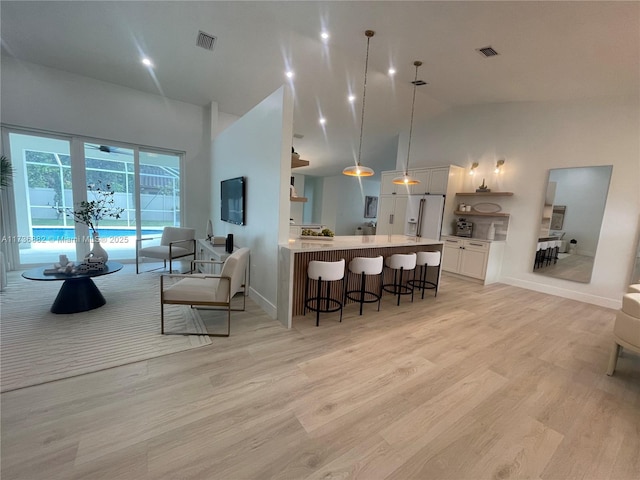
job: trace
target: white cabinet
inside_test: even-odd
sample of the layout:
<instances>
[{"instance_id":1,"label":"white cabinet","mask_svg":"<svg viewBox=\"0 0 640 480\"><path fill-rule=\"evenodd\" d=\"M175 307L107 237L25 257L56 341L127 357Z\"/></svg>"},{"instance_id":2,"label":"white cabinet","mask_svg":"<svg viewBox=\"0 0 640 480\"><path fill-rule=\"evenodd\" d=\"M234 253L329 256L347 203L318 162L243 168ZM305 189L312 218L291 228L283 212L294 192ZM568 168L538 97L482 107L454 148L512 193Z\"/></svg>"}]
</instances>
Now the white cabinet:
<instances>
[{"instance_id":1,"label":"white cabinet","mask_svg":"<svg viewBox=\"0 0 640 480\"><path fill-rule=\"evenodd\" d=\"M417 179L420 183L412 186L398 185L393 183L393 179L404 174L402 171L392 171L382 172L381 177L381 195L387 195L396 194L400 195L417 194L446 194L449 177L449 167L438 167L436 168L421 168L410 170L409 175Z\"/></svg>"},{"instance_id":2,"label":"white cabinet","mask_svg":"<svg viewBox=\"0 0 640 480\"><path fill-rule=\"evenodd\" d=\"M393 234L404 235L405 220L408 201L408 197L404 195L385 195L380 197L379 202L378 222L376 232L377 235Z\"/></svg>"},{"instance_id":3,"label":"white cabinet","mask_svg":"<svg viewBox=\"0 0 640 480\"><path fill-rule=\"evenodd\" d=\"M403 175L403 172L393 171L381 172L381 195L408 194L409 192L406 186L402 185L398 185L393 183L393 179L399 176Z\"/></svg>"},{"instance_id":4,"label":"white cabinet","mask_svg":"<svg viewBox=\"0 0 640 480\"><path fill-rule=\"evenodd\" d=\"M461 188L465 170L459 166L451 165L442 167L423 167L411 169L408 173L422 182L413 186L397 185L393 184L393 178L403 175L402 171L386 171L381 173L381 188L379 201L378 224L377 234L404 234L407 200L408 195L421 195L426 193L446 196L443 218L442 235L452 235L455 231L455 195ZM406 200L399 200L402 196Z\"/></svg>"},{"instance_id":5,"label":"white cabinet","mask_svg":"<svg viewBox=\"0 0 640 480\"><path fill-rule=\"evenodd\" d=\"M220 271L222 263L228 258L230 254L226 252L225 244L219 245L212 245L211 242L205 239L197 239L196 254L196 260L212 261L219 262L215 264L207 263L196 264L196 268L199 272L209 274L218 274Z\"/></svg>"},{"instance_id":6,"label":"white cabinet","mask_svg":"<svg viewBox=\"0 0 640 480\"><path fill-rule=\"evenodd\" d=\"M415 170L410 174L420 181L420 183L411 187L411 194L440 194L445 195L447 192L447 188L449 177L449 167L438 167L440 168L418 169Z\"/></svg>"},{"instance_id":7,"label":"white cabinet","mask_svg":"<svg viewBox=\"0 0 640 480\"><path fill-rule=\"evenodd\" d=\"M481 280L486 284L497 282L499 277L504 247L504 242L489 242L470 238L456 237L443 237L444 245L443 252L442 269L445 271Z\"/></svg>"}]
</instances>

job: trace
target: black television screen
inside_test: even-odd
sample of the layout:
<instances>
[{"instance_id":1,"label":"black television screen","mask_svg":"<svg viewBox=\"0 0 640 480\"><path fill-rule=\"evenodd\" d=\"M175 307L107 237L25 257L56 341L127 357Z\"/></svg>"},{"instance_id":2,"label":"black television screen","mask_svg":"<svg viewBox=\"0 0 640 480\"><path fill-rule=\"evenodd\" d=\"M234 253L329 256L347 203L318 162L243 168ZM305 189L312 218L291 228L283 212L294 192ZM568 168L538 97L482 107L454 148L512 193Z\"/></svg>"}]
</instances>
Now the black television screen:
<instances>
[{"instance_id":1,"label":"black television screen","mask_svg":"<svg viewBox=\"0 0 640 480\"><path fill-rule=\"evenodd\" d=\"M245 177L239 177L221 181L221 220L230 223L240 225L245 225Z\"/></svg>"}]
</instances>

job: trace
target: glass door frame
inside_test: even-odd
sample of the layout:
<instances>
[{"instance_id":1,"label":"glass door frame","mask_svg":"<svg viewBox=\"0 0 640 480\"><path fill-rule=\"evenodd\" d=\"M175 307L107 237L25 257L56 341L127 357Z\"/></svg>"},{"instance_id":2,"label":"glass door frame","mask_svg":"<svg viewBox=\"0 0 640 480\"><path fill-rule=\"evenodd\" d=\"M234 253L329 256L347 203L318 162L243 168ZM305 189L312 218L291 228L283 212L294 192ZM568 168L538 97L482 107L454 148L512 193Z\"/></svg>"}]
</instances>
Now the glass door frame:
<instances>
[{"instance_id":1,"label":"glass door frame","mask_svg":"<svg viewBox=\"0 0 640 480\"><path fill-rule=\"evenodd\" d=\"M140 152L164 155L175 155L179 160L180 176L179 180L180 192L179 198L180 206L180 227L184 223L185 167L185 153L169 149L156 148L77 135L65 134L2 124L0 130L0 150L11 159L13 155L9 138L12 133L20 135L37 136L70 142L72 196L74 206L87 198L86 164L85 143L113 146L133 150L134 182L136 189L134 197L136 239L141 239L142 221L140 182ZM0 215L3 236L7 238L17 236L17 228L16 205L14 187L10 186L1 192L2 211ZM20 263L19 245L14 242L4 242L2 248L9 265L9 270L21 269L33 265ZM77 258L82 258L90 251L90 244L83 242L76 242L76 249ZM74 227L77 238L87 238L89 234L88 226L76 223ZM125 259L124 263L133 263L135 257Z\"/></svg>"}]
</instances>

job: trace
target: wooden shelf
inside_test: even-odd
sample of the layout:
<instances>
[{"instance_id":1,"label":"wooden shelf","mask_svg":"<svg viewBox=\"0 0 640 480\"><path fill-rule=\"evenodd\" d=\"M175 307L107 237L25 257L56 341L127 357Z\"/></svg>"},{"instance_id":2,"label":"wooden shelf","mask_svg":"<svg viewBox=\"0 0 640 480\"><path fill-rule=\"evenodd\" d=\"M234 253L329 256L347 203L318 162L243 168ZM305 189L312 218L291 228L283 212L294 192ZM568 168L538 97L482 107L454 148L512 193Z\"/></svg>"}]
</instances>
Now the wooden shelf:
<instances>
[{"instance_id":1,"label":"wooden shelf","mask_svg":"<svg viewBox=\"0 0 640 480\"><path fill-rule=\"evenodd\" d=\"M514 196L513 192L459 192L455 194L457 195L455 196Z\"/></svg>"},{"instance_id":2,"label":"wooden shelf","mask_svg":"<svg viewBox=\"0 0 640 480\"><path fill-rule=\"evenodd\" d=\"M293 155L291 157L291 168L296 168L301 167L308 166L310 162L307 160L300 159L299 156Z\"/></svg>"},{"instance_id":3,"label":"wooden shelf","mask_svg":"<svg viewBox=\"0 0 640 480\"><path fill-rule=\"evenodd\" d=\"M307 202L307 198L303 197L290 197L290 201L293 202Z\"/></svg>"},{"instance_id":4,"label":"wooden shelf","mask_svg":"<svg viewBox=\"0 0 640 480\"><path fill-rule=\"evenodd\" d=\"M510 215L509 213L499 212L489 213L477 212L471 211L473 212L464 212L455 210L454 214L460 216L477 216L498 217L509 217Z\"/></svg>"}]
</instances>

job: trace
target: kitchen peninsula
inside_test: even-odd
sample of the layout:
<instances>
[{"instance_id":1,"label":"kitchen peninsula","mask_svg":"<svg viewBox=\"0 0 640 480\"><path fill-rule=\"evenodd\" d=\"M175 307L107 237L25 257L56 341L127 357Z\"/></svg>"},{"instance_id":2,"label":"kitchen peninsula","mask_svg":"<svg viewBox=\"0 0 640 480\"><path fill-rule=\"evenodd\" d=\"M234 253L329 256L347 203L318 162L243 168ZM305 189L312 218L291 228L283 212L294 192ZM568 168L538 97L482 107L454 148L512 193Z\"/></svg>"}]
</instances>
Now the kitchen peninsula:
<instances>
[{"instance_id":1,"label":"kitchen peninsula","mask_svg":"<svg viewBox=\"0 0 640 480\"><path fill-rule=\"evenodd\" d=\"M303 314L304 294L304 289L308 263L312 260L331 261L338 261L344 257L347 265L352 258L360 256L369 257L375 257L381 255L385 257L397 253L408 253L422 251L438 251L442 252L443 242L419 237L410 237L402 235L375 235L369 236L356 235L352 236L318 237L310 239L297 238L279 246L279 275L280 283L278 291L278 320L290 329L292 325L292 317Z\"/></svg>"}]
</instances>

